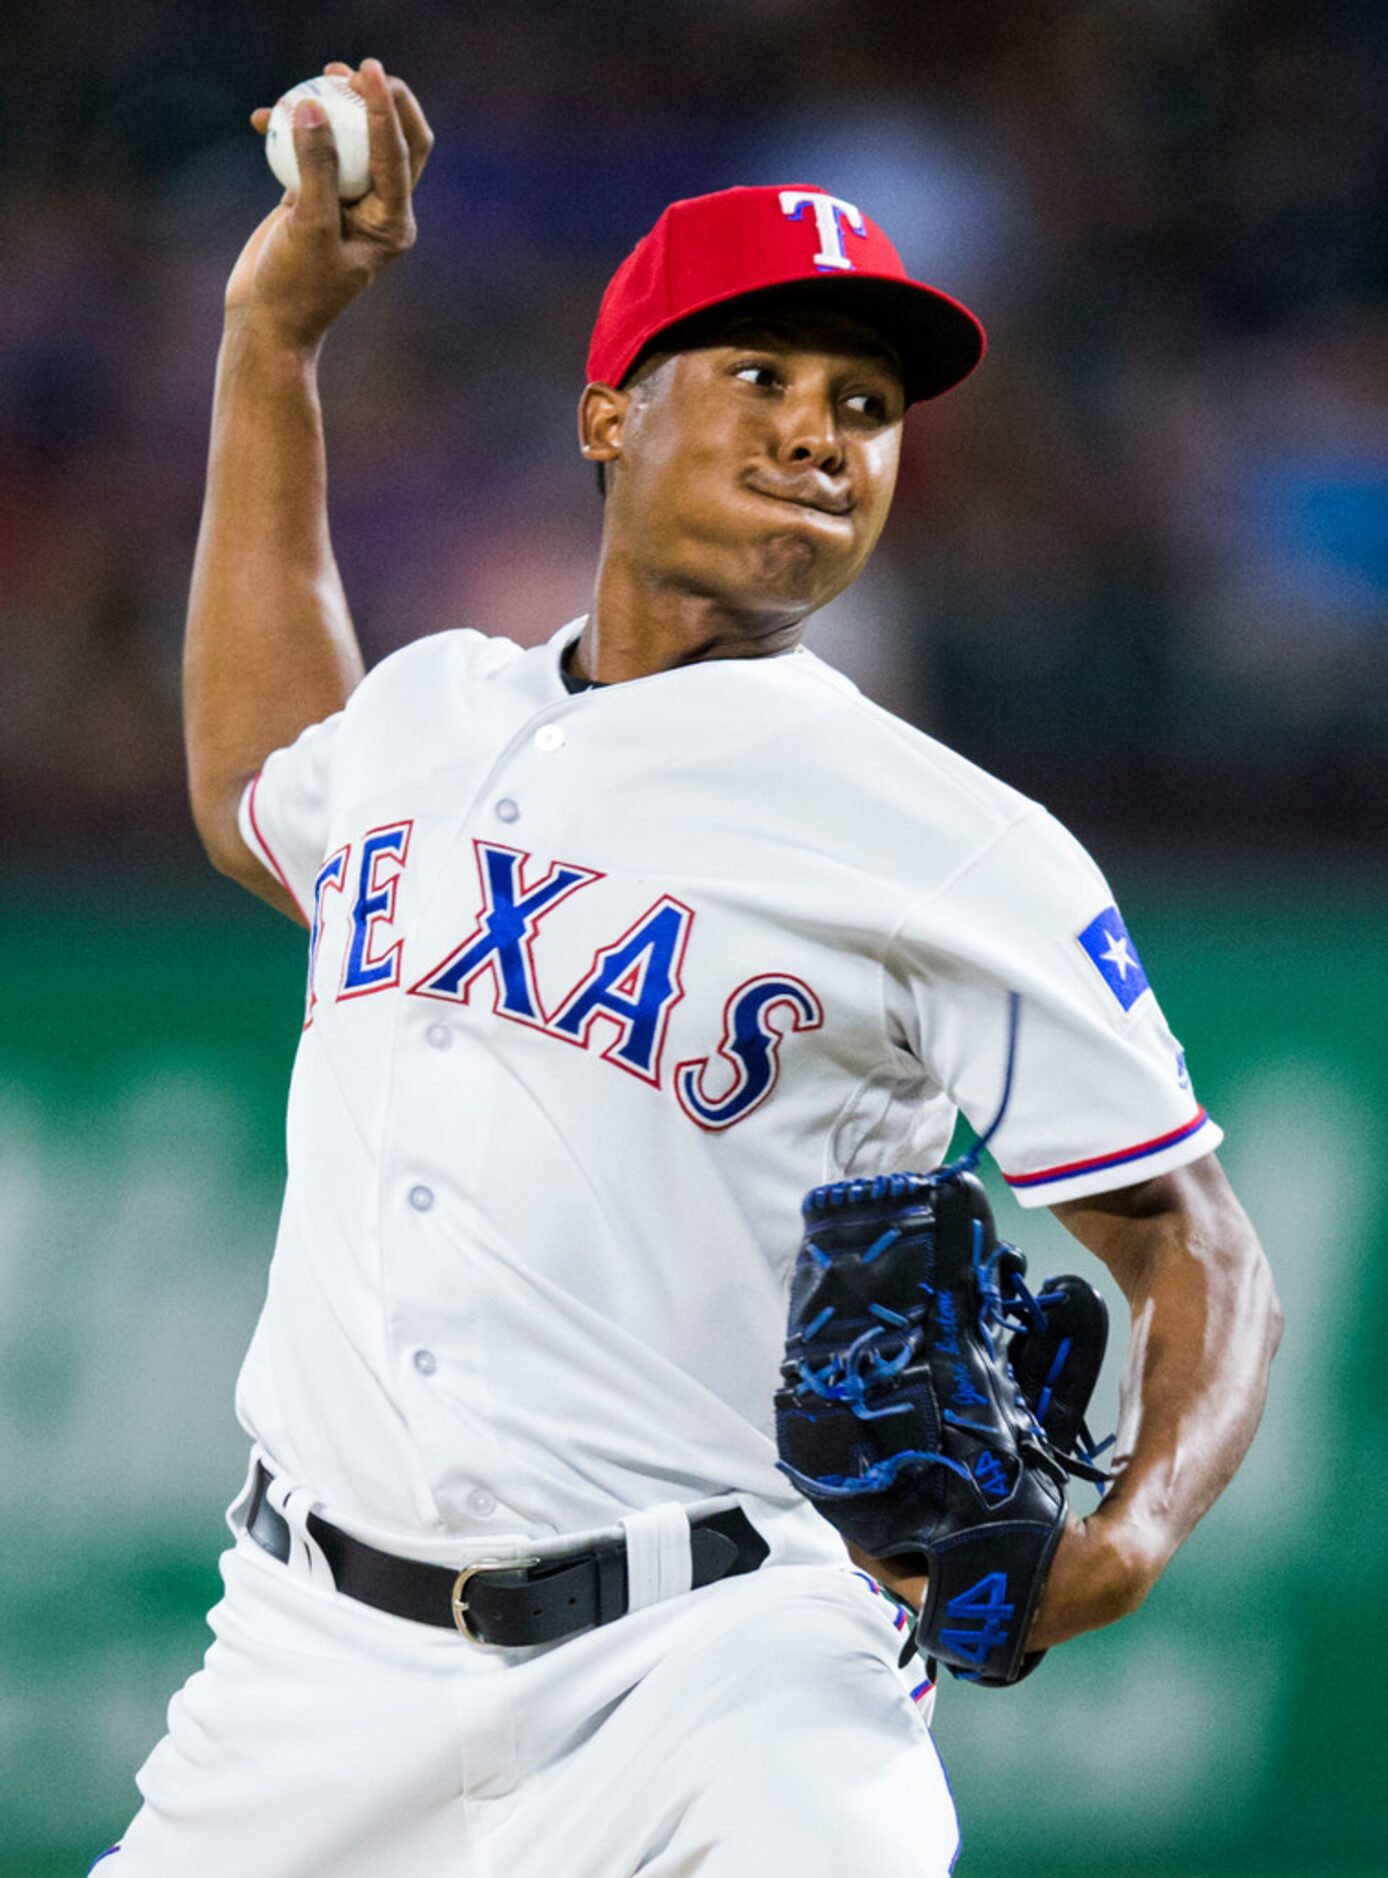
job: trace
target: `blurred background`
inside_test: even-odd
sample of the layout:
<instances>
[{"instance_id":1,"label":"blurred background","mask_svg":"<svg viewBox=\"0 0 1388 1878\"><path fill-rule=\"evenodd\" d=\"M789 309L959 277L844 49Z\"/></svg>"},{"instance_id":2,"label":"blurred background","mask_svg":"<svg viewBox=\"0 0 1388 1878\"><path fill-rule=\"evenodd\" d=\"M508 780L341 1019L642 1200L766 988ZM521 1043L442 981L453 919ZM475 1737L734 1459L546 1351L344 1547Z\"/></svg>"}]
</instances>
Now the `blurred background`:
<instances>
[{"instance_id":1,"label":"blurred background","mask_svg":"<svg viewBox=\"0 0 1388 1878\"><path fill-rule=\"evenodd\" d=\"M282 1101L299 1018L301 938L205 868L185 813L178 714L179 639L199 506L222 286L241 243L277 196L246 115L333 57L379 56L414 83L439 137L418 201L420 244L331 335L324 367L335 541L368 657L460 623L534 642L586 605L601 508L573 435L588 330L607 275L670 198L740 182L814 182L861 204L892 233L910 268L979 309L993 349L963 390L912 417L900 499L873 568L811 628L810 642L881 701L1058 810L1103 862L1228 1145L1223 1157L1272 1255L1290 1320L1265 1430L1246 1468L1136 1620L1074 1645L1012 1693L945 1688L936 1726L964 1821L966 1877L1364 1878L1388 1872L1381 1799L1384 1524L1374 1479L1388 1415L1381 1337L1388 1158L1388 214L1388 13L1381 5L1228 0L968 0L708 0L278 5L67 1L10 9L0 76L0 853L0 1870L4 1878L80 1873L134 1811L133 1771L161 1731L166 1699L201 1658L226 1505L245 1465L230 1389L263 1292L282 1171ZM999 1203L1043 1266L1064 1235Z\"/></svg>"}]
</instances>

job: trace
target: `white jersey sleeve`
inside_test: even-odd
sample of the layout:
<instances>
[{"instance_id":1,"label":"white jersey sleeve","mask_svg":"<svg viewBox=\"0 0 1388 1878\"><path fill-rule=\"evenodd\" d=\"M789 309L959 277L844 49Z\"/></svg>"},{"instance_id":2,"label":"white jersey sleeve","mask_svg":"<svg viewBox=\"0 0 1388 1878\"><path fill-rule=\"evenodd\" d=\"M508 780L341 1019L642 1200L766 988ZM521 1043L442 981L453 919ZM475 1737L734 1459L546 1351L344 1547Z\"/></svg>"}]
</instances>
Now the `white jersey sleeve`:
<instances>
[{"instance_id":1,"label":"white jersey sleeve","mask_svg":"<svg viewBox=\"0 0 1388 1878\"><path fill-rule=\"evenodd\" d=\"M391 653L367 673L341 711L303 730L294 742L269 755L242 795L237 822L245 844L292 896L306 925L311 924L318 877L326 861L336 821L353 800L389 775L405 781L419 768L455 755L475 714L476 685L508 667L522 651L514 642L468 628L422 636Z\"/></svg>"},{"instance_id":2,"label":"white jersey sleeve","mask_svg":"<svg viewBox=\"0 0 1388 1878\"><path fill-rule=\"evenodd\" d=\"M333 755L343 718L340 711L301 732L295 742L269 755L242 795L238 818L240 833L248 848L291 895L307 925L312 912L316 877L326 854L331 804Z\"/></svg>"},{"instance_id":3,"label":"white jersey sleeve","mask_svg":"<svg viewBox=\"0 0 1388 1878\"><path fill-rule=\"evenodd\" d=\"M991 1123L1003 1099L1009 1057L1009 991L1020 995L1012 1076L1006 1107L989 1149L1022 1206L1036 1207L1129 1185L1192 1161L1216 1147L1223 1135L1195 1098L1180 1045L1172 1035L1104 877L1080 844L1044 810L1033 807L996 836L985 850L909 910L895 948L915 1028L909 1042L931 1078L981 1131Z\"/></svg>"}]
</instances>

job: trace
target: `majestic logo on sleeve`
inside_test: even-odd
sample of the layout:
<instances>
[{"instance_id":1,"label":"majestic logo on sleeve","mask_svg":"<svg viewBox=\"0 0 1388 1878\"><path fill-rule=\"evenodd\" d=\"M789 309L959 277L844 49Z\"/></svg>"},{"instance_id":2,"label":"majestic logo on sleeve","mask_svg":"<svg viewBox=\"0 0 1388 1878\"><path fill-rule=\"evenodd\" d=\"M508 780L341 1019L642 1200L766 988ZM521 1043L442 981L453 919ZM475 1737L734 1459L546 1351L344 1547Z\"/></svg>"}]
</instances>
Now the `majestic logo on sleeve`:
<instances>
[{"instance_id":1,"label":"majestic logo on sleeve","mask_svg":"<svg viewBox=\"0 0 1388 1878\"><path fill-rule=\"evenodd\" d=\"M1149 988L1149 981L1133 946L1125 924L1115 905L1110 905L1077 935L1077 941L1109 990L1126 1013Z\"/></svg>"},{"instance_id":2,"label":"majestic logo on sleeve","mask_svg":"<svg viewBox=\"0 0 1388 1878\"><path fill-rule=\"evenodd\" d=\"M474 839L480 905L468 931L440 960L412 980L402 972L408 937L396 931L398 888L408 860L411 824L403 822L369 831L354 862L351 843L326 861L315 884L305 1028L312 1024L320 996L315 988L330 894L345 906L348 925L337 1002L406 984L407 995L480 1008L586 1051L658 1089L664 1087L664 1060L669 1017L684 995L684 962L696 912L669 894L661 894L625 931L600 947L569 990L547 1010L538 984L534 951L544 943L542 924L565 901L605 878L598 870L556 861L545 867L522 850ZM790 974L770 973L745 981L726 999L721 1036L710 1040L708 1054L681 1060L673 1072L674 1094L684 1115L704 1130L721 1133L768 1099L781 1076L783 1052L794 1035L820 1028L823 1008L812 987Z\"/></svg>"}]
</instances>

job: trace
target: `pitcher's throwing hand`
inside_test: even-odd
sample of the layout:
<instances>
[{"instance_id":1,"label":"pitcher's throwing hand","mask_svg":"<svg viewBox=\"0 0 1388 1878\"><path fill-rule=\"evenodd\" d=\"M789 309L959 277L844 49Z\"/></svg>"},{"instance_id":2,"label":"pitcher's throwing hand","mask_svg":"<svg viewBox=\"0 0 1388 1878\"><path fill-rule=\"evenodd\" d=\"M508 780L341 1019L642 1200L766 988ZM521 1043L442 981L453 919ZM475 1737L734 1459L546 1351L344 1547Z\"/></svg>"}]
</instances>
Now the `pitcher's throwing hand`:
<instances>
[{"instance_id":1,"label":"pitcher's throwing hand","mask_svg":"<svg viewBox=\"0 0 1388 1878\"><path fill-rule=\"evenodd\" d=\"M358 71L337 62L324 69L350 83L366 101L372 188L357 201L343 204L338 193L337 152L322 105L311 99L297 104L292 131L302 186L283 199L250 238L231 276L226 295L227 313L264 322L266 328L301 348L313 347L342 310L396 258L412 246L417 234L411 199L435 139L413 92L402 79L388 76L378 60L367 59ZM266 107L255 110L251 122L264 135L272 112Z\"/></svg>"}]
</instances>

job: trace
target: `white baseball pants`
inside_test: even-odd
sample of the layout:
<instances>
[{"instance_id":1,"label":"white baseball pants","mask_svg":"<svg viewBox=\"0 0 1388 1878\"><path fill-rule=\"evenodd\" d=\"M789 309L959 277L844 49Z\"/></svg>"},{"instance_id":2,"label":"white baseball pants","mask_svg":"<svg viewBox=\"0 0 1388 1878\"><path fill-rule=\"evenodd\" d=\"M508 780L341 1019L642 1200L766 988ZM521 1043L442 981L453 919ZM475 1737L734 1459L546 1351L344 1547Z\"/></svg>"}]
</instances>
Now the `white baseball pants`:
<instances>
[{"instance_id":1,"label":"white baseball pants","mask_svg":"<svg viewBox=\"0 0 1388 1878\"><path fill-rule=\"evenodd\" d=\"M481 1649L458 1635L387 1616L293 1575L243 1534L221 1562L226 1594L208 1618L215 1638L202 1667L170 1703L168 1732L136 1777L145 1802L117 1851L98 1864L97 1878L547 1878L845 1878L844 1873L946 1878L959 1844L951 1794L913 1691L924 1676L919 1661L901 1671L893 1607L860 1574L830 1566L774 1566L678 1596L561 1643L524 1650Z\"/></svg>"}]
</instances>

